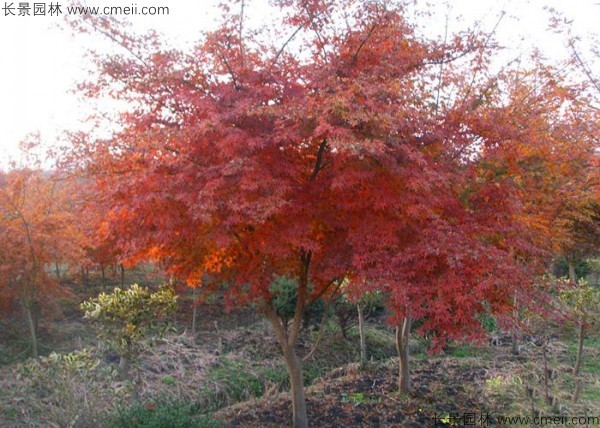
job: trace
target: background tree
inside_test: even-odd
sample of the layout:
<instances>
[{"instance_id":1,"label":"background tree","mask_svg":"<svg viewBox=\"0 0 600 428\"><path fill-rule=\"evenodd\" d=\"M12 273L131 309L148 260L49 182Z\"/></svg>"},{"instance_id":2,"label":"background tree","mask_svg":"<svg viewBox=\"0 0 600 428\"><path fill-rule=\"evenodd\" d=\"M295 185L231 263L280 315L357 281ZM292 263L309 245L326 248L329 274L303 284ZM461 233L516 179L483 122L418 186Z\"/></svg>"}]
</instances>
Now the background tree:
<instances>
[{"instance_id":1,"label":"background tree","mask_svg":"<svg viewBox=\"0 0 600 428\"><path fill-rule=\"evenodd\" d=\"M598 114L593 99L586 95L587 86L570 82L574 64L566 64L563 69L551 67L534 58L534 67L529 70L517 70L503 73L497 81L498 88L502 88L503 98L481 106L478 113L483 114L486 121L492 116L494 121L481 128L482 121L476 114L474 127L484 140L492 143L487 152L487 164L495 173L509 182L517 195L519 207L515 217L523 225L531 244L529 250L514 252L518 257L529 264L537 263L537 272L552 271L552 264L562 255L572 262L584 255L598 250L598 224L595 206L598 202L597 150L599 143L595 129L598 125ZM530 306L525 300L532 296L515 296L515 319L521 306ZM518 328L515 328L514 349L518 351ZM518 318L513 324L518 325Z\"/></svg>"},{"instance_id":2,"label":"background tree","mask_svg":"<svg viewBox=\"0 0 600 428\"><path fill-rule=\"evenodd\" d=\"M0 174L0 236L3 246L0 256L0 297L7 299L17 299L25 313L31 339L32 353L35 358L39 355L37 333L40 306L50 302L55 296L69 294L67 289L59 285L56 278L52 278L50 274L56 263L75 263L82 258L81 244L84 238L78 226L74 205L67 183L55 180L50 173L38 170L20 169Z\"/></svg>"},{"instance_id":3,"label":"background tree","mask_svg":"<svg viewBox=\"0 0 600 428\"><path fill-rule=\"evenodd\" d=\"M586 335L586 331L593 330L597 321L597 316L600 311L600 290L596 287L589 284L584 281L577 284L574 288L566 290L561 293L560 298L567 304L570 321L575 325L577 332L577 338L578 342L576 360L573 370L573 374L575 382L575 387L573 395L573 401L577 403L583 386L583 381L580 377L580 373L583 361L583 346Z\"/></svg>"}]
</instances>

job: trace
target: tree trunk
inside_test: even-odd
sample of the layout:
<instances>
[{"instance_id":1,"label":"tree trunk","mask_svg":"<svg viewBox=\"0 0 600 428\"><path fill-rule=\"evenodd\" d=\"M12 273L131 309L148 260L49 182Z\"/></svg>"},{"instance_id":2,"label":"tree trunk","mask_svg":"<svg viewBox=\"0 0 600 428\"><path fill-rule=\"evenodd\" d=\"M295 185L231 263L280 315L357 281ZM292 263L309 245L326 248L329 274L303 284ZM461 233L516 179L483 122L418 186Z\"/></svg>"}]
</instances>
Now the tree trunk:
<instances>
[{"instance_id":1,"label":"tree trunk","mask_svg":"<svg viewBox=\"0 0 600 428\"><path fill-rule=\"evenodd\" d=\"M569 278L574 284L578 284L578 279L576 274L575 265L574 261L569 259L568 262L568 270Z\"/></svg>"},{"instance_id":2,"label":"tree trunk","mask_svg":"<svg viewBox=\"0 0 600 428\"><path fill-rule=\"evenodd\" d=\"M365 328L365 324L364 309L362 304L358 302L357 306L359 322L360 349L360 362L364 364L367 359L366 347Z\"/></svg>"},{"instance_id":3,"label":"tree trunk","mask_svg":"<svg viewBox=\"0 0 600 428\"><path fill-rule=\"evenodd\" d=\"M24 304L24 308L26 315L28 323L30 333L31 341L32 355L36 360L39 356L37 336L37 332L35 316L33 307L34 303L30 302Z\"/></svg>"},{"instance_id":4,"label":"tree trunk","mask_svg":"<svg viewBox=\"0 0 600 428\"><path fill-rule=\"evenodd\" d=\"M119 266L120 270L120 279L121 287L123 288L125 285L125 269L123 265L124 264L120 264Z\"/></svg>"},{"instance_id":5,"label":"tree trunk","mask_svg":"<svg viewBox=\"0 0 600 428\"><path fill-rule=\"evenodd\" d=\"M195 335L196 331L197 315L197 288L193 286L192 293L193 311L192 318L192 322L191 331L192 335Z\"/></svg>"},{"instance_id":6,"label":"tree trunk","mask_svg":"<svg viewBox=\"0 0 600 428\"><path fill-rule=\"evenodd\" d=\"M286 346L283 351L286 364L290 377L291 393L292 397L293 419L293 426L296 428L303 428L308 427L307 411L302 372L302 367L301 362L295 350L295 346Z\"/></svg>"},{"instance_id":7,"label":"tree trunk","mask_svg":"<svg viewBox=\"0 0 600 428\"><path fill-rule=\"evenodd\" d=\"M582 365L583 353L584 328L584 324L582 321L579 326L578 337L578 348L575 367L574 366L573 374L574 376L578 376Z\"/></svg>"},{"instance_id":8,"label":"tree trunk","mask_svg":"<svg viewBox=\"0 0 600 428\"><path fill-rule=\"evenodd\" d=\"M411 390L409 360L409 338L412 322L411 315L404 317L402 327L397 326L396 331L396 346L399 357L399 376L398 383L399 391L404 394L411 392Z\"/></svg>"},{"instance_id":9,"label":"tree trunk","mask_svg":"<svg viewBox=\"0 0 600 428\"><path fill-rule=\"evenodd\" d=\"M307 410L303 382L301 361L297 355L295 348L295 340L290 341L286 326L271 307L267 307L265 313L275 331L277 339L283 354L290 378L292 400L293 418L293 424L294 428L304 428L308 427Z\"/></svg>"},{"instance_id":10,"label":"tree trunk","mask_svg":"<svg viewBox=\"0 0 600 428\"><path fill-rule=\"evenodd\" d=\"M309 271L312 255L310 251L302 253L300 257L300 272L297 291L297 299L295 307L294 316L290 323L286 320L279 317L271 302L266 302L262 309L262 311L274 328L277 339L282 351L290 377L290 382L292 399L293 419L293 424L294 428L308 428L308 423L307 410L302 373L302 365L295 348L300 332L302 321L306 306L309 292Z\"/></svg>"},{"instance_id":11,"label":"tree trunk","mask_svg":"<svg viewBox=\"0 0 600 428\"><path fill-rule=\"evenodd\" d=\"M61 278L60 272L60 268L58 262L55 262L55 272L58 280L62 279Z\"/></svg>"},{"instance_id":12,"label":"tree trunk","mask_svg":"<svg viewBox=\"0 0 600 428\"><path fill-rule=\"evenodd\" d=\"M125 355L120 355L118 370L118 374L120 379L124 381L130 381L132 384L132 388L131 397L133 401L139 401L140 396L141 382L141 375L140 371L138 367L134 367L133 375L132 373L131 356Z\"/></svg>"},{"instance_id":13,"label":"tree trunk","mask_svg":"<svg viewBox=\"0 0 600 428\"><path fill-rule=\"evenodd\" d=\"M120 357L118 369L119 375L120 376L122 380L129 380L130 370L130 362L128 357L124 355L121 355Z\"/></svg>"},{"instance_id":14,"label":"tree trunk","mask_svg":"<svg viewBox=\"0 0 600 428\"><path fill-rule=\"evenodd\" d=\"M513 355L520 355L520 329L519 322L520 314L518 301L515 295L513 298L513 304L514 308L513 315L514 319L513 319L512 342L512 349L511 351Z\"/></svg>"},{"instance_id":15,"label":"tree trunk","mask_svg":"<svg viewBox=\"0 0 600 428\"><path fill-rule=\"evenodd\" d=\"M583 380L579 378L581 368L582 364L583 354L583 343L585 330L583 321L579 324L578 339L578 348L575 366L573 370L573 374L575 383L575 389L572 398L573 402L577 402L581 391L583 386Z\"/></svg>"},{"instance_id":16,"label":"tree trunk","mask_svg":"<svg viewBox=\"0 0 600 428\"><path fill-rule=\"evenodd\" d=\"M543 338L544 341L542 349L543 362L544 368L544 374L543 378L544 384L544 394L547 405L552 405L552 400L549 393L549 374L547 356L547 347L549 343L549 339L546 337Z\"/></svg>"},{"instance_id":17,"label":"tree trunk","mask_svg":"<svg viewBox=\"0 0 600 428\"><path fill-rule=\"evenodd\" d=\"M513 355L519 355L520 353L520 344L519 333L516 327L513 329L512 336L512 349L511 351Z\"/></svg>"},{"instance_id":18,"label":"tree trunk","mask_svg":"<svg viewBox=\"0 0 600 428\"><path fill-rule=\"evenodd\" d=\"M338 316L338 319L342 336L344 340L348 340L348 320L344 317L346 316L340 315L342 316Z\"/></svg>"}]
</instances>

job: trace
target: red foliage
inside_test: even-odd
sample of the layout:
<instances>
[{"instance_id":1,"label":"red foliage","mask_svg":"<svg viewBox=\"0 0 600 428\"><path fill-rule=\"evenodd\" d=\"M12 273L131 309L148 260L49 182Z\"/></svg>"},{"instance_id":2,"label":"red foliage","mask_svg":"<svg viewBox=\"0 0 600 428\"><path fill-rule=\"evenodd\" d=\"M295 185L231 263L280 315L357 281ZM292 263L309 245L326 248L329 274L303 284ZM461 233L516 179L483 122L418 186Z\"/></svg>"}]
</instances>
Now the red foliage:
<instances>
[{"instance_id":1,"label":"red foliage","mask_svg":"<svg viewBox=\"0 0 600 428\"><path fill-rule=\"evenodd\" d=\"M464 34L445 44L418 38L400 10L361 2L345 4L352 26L339 25L341 10L334 3L282 1L283 28L306 50L288 47L289 39L251 31L242 34L241 16L230 13L223 27L208 35L190 56L178 51L161 50L155 36L136 39L106 21L90 23L122 44L133 55L100 58L101 79L86 86L90 94L112 92L135 107L122 117L123 130L107 141L80 141L105 203L107 224L116 244L131 260L152 257L194 285L204 277L208 288L226 280L228 301L238 304L270 300L269 286L275 273L299 276L309 268L313 298L347 276L389 293L389 304L400 318L409 310L414 318L424 318L423 328L458 338L477 330L480 311L507 312L516 293L526 290L540 262L566 244L569 235L561 221L579 211L586 176L596 144L597 112L587 108L577 87L567 85L556 70L539 65L530 72L504 72L494 77L485 66L495 51L486 34Z\"/></svg>"}]
</instances>

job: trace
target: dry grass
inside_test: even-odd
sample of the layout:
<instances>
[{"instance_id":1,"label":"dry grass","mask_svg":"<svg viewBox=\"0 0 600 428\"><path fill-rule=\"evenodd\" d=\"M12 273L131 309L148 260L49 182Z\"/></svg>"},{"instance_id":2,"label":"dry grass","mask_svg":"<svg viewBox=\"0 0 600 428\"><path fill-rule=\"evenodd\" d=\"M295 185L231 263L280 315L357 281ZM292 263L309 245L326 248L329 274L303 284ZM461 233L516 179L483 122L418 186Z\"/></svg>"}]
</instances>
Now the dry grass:
<instances>
[{"instance_id":1,"label":"dry grass","mask_svg":"<svg viewBox=\"0 0 600 428\"><path fill-rule=\"evenodd\" d=\"M356 419L375 424L400 426L411 421L422 426L424 414L455 411L488 411L501 415L562 414L571 415L596 414L600 413L600 397L594 391L600 390L600 342L592 342L585 348L584 373L586 383L580 403L571 403L574 350L572 342L552 340L547 349L549 369L548 393L553 399L546 403L541 347L531 343L524 343L522 356L511 356L508 347L452 347L450 355L433 357L423 354L413 360L415 395L408 401L396 393L395 379L397 372L396 360L388 358L391 336L371 325L369 342L375 361L363 366L348 362L357 360L357 341L345 341L334 331L330 331L320 347L305 363L304 371L308 381L307 395L314 420L329 426L352 426ZM276 426L289 423L289 403L287 374L274 339L266 323L257 322L243 327L204 329L195 338L185 334L173 334L156 341L155 346L141 355L137 380L141 408L158 408L165 403L179 403L193 412L192 416L214 413L218 418L245 426ZM88 371L50 369L42 364L38 370L23 370L24 364L0 367L0 427L88 427L105 426L108 411L121 409L127 417L127 408L133 404L134 383L119 381L114 368L115 362L109 364L105 351L97 349L91 354L98 366ZM306 334L299 346L299 353L306 354L311 348L314 338ZM409 413L416 403L423 411L423 415Z\"/></svg>"},{"instance_id":2,"label":"dry grass","mask_svg":"<svg viewBox=\"0 0 600 428\"><path fill-rule=\"evenodd\" d=\"M159 340L156 346L142 355L133 382L119 380L115 366L105 362L101 351L93 350L90 355L90 366L84 369L53 362L43 359L39 362L28 360L20 364L0 367L0 427L42 426L53 427L89 427L102 426L108 410L134 401L134 390L138 390L141 401L152 401L164 395L183 400L193 400L200 386L206 382L206 373L216 360L216 356L205 352L187 336L175 335Z\"/></svg>"}]
</instances>

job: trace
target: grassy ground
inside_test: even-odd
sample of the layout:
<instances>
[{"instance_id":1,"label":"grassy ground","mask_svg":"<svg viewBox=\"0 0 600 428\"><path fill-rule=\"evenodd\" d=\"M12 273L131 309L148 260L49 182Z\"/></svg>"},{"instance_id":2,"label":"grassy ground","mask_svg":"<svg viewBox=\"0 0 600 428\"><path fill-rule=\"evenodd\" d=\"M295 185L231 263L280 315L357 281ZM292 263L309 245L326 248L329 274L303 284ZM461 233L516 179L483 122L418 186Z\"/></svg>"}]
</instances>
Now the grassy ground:
<instances>
[{"instance_id":1,"label":"grassy ground","mask_svg":"<svg viewBox=\"0 0 600 428\"><path fill-rule=\"evenodd\" d=\"M136 376L130 381L120 381L115 370L116 356L97 345L87 325L80 321L76 303L63 302L67 315L53 320L42 339L49 349L64 352L91 346L91 351L68 365L65 357L45 359L41 363L23 362L24 355L4 353L4 365L0 367L0 427L15 426L202 427L237 426L250 427L287 426L291 418L287 372L268 324L250 312L223 314L218 306L200 308L197 335L189 335L189 308L179 315L180 328L141 355ZM577 348L575 340L568 336L554 338L548 345L545 370L542 348L530 342L525 343L521 356L511 356L509 346L479 346L451 344L443 355L428 355L426 341L418 338L412 340L413 393L403 397L396 392L397 365L392 331L380 323L370 322L367 327L368 363L359 366L358 332L353 328L345 339L333 321L325 326L319 346L303 364L311 425L322 427L355 426L448 426L457 421L455 415L531 416L538 415L600 416L600 338L586 339L583 370L585 383L580 402L572 403L573 380L572 371ZM305 332L297 347L300 355L309 355L319 332ZM26 350L28 340L14 332L14 343Z\"/></svg>"},{"instance_id":2,"label":"grassy ground","mask_svg":"<svg viewBox=\"0 0 600 428\"><path fill-rule=\"evenodd\" d=\"M543 357L540 347L526 343L520 356L511 356L509 347L496 347L452 346L447 354L430 357L420 353L413 360L413 392L407 396L401 396L396 391L397 368L395 359L387 359L362 366L351 364L332 372L308 388L309 418L315 426L326 427L349 426L465 426L471 417L487 417L496 424L499 416L592 416L600 416L600 401L597 394L600 378L596 370L600 354L600 347L595 339L586 342L587 361L584 365L586 384L581 400L577 403L570 401L573 388L571 371L575 353L573 343L555 340L548 347L548 369L552 372L546 385L543 375ZM269 399L240 404L216 413L218 418L227 422L227 426L283 426L290 421L289 398L285 393ZM524 425L516 422L513 426Z\"/></svg>"}]
</instances>

